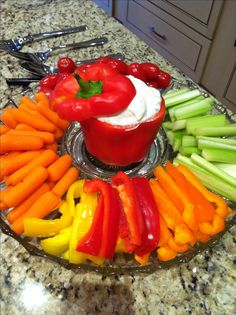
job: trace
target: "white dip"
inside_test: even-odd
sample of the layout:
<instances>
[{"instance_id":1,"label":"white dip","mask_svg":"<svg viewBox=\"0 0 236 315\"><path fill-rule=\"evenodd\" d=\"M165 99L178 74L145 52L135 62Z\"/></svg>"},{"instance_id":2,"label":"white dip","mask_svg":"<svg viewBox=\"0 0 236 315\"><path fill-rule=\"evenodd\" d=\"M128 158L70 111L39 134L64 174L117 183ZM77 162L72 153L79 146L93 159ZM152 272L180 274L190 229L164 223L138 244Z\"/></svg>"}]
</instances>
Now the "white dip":
<instances>
[{"instance_id":1,"label":"white dip","mask_svg":"<svg viewBox=\"0 0 236 315\"><path fill-rule=\"evenodd\" d=\"M148 86L142 81L132 76L127 76L132 82L135 87L136 91L136 95L135 96L127 108L122 112L118 114L111 116L106 116L97 118L101 121L106 122L113 125L118 125L122 126L131 125L149 120L151 118L160 110L161 102L161 96L159 90Z\"/></svg>"}]
</instances>

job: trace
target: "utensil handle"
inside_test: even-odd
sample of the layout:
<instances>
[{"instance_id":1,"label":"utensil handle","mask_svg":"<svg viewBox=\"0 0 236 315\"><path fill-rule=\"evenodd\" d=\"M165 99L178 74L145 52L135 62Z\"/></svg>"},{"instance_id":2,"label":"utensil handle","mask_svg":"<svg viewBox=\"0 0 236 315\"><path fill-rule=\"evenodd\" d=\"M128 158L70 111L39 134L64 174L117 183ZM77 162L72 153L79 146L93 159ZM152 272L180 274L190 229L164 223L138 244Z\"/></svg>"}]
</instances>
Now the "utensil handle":
<instances>
[{"instance_id":1,"label":"utensil handle","mask_svg":"<svg viewBox=\"0 0 236 315\"><path fill-rule=\"evenodd\" d=\"M81 48L94 47L102 45L108 42L108 39L105 37L98 37L100 38L96 38L89 40L83 42L70 44L64 45L60 45L56 47L53 47L52 50L53 51L60 49L75 48Z\"/></svg>"},{"instance_id":2,"label":"utensil handle","mask_svg":"<svg viewBox=\"0 0 236 315\"><path fill-rule=\"evenodd\" d=\"M34 34L29 34L23 38L23 41L26 42L31 42L35 40L36 39L41 40L60 36L74 33L79 32L85 31L87 28L87 26L85 25L81 25L81 26L65 29L57 31L46 32L42 33Z\"/></svg>"},{"instance_id":3,"label":"utensil handle","mask_svg":"<svg viewBox=\"0 0 236 315\"><path fill-rule=\"evenodd\" d=\"M8 85L28 85L33 82L37 82L41 79L39 78L6 78L6 81Z\"/></svg>"}]
</instances>

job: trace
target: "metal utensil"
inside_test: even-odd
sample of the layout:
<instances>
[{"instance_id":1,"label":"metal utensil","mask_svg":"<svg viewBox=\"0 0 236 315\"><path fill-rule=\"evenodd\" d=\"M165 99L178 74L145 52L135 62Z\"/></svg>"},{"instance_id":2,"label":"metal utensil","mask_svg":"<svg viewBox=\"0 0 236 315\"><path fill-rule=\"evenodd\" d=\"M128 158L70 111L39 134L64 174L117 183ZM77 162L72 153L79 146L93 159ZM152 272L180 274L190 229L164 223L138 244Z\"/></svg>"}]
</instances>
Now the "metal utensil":
<instances>
[{"instance_id":1,"label":"metal utensil","mask_svg":"<svg viewBox=\"0 0 236 315\"><path fill-rule=\"evenodd\" d=\"M55 46L57 47L50 48L46 51L42 52L38 52L32 53L13 51L9 51L9 54L19 59L29 61L40 64L43 62L45 62L54 51L63 49L64 50L74 49L78 49L98 46L103 45L109 41L106 37L99 37L101 38L96 38L82 42L70 44Z\"/></svg>"},{"instance_id":2,"label":"metal utensil","mask_svg":"<svg viewBox=\"0 0 236 315\"><path fill-rule=\"evenodd\" d=\"M0 40L0 50L7 51L19 51L25 44L35 42L33 41L38 41L51 38L74 33L79 32L85 31L88 27L85 25L81 25L81 26L65 29L56 31L40 33L36 34L29 34L26 36L8 40Z\"/></svg>"},{"instance_id":3,"label":"metal utensil","mask_svg":"<svg viewBox=\"0 0 236 315\"><path fill-rule=\"evenodd\" d=\"M26 62L28 61L20 63L21 67L23 68L32 74L33 74L36 76L43 77L46 75L53 73L58 73L58 69L57 68L52 66L48 66L44 64L36 64L32 62ZM100 57L96 58L77 61L75 62L77 66L83 64L92 63L97 61ZM108 57L113 58L120 60L124 60L125 56L121 53L115 53L113 54L109 54L104 57Z\"/></svg>"}]
</instances>

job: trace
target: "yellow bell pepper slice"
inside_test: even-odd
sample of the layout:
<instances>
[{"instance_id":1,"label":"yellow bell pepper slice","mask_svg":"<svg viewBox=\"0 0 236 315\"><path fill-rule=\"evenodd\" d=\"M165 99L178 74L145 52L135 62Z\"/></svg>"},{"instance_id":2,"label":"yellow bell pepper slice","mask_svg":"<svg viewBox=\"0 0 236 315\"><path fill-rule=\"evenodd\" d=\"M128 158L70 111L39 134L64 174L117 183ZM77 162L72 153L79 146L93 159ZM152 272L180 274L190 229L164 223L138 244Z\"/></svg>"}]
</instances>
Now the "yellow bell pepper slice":
<instances>
[{"instance_id":1,"label":"yellow bell pepper slice","mask_svg":"<svg viewBox=\"0 0 236 315\"><path fill-rule=\"evenodd\" d=\"M75 199L80 198L83 192L83 188L85 180L79 180L75 182L69 187L66 197L67 206L69 210L70 215L74 217L75 213Z\"/></svg>"},{"instance_id":2,"label":"yellow bell pepper slice","mask_svg":"<svg viewBox=\"0 0 236 315\"><path fill-rule=\"evenodd\" d=\"M58 256L64 253L69 247L69 243L71 235L72 227L70 226L65 229L61 230L60 233L53 237L45 239L40 241L41 246L45 252L49 254Z\"/></svg>"}]
</instances>

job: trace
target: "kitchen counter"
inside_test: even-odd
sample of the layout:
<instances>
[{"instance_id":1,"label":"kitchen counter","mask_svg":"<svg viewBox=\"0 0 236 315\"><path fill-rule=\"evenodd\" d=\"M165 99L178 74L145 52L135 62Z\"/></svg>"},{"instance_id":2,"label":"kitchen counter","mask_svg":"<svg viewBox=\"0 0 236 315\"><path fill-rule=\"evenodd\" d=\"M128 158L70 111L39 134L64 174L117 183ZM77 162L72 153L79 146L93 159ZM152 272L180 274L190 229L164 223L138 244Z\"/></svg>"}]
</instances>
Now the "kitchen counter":
<instances>
[{"instance_id":1,"label":"kitchen counter","mask_svg":"<svg viewBox=\"0 0 236 315\"><path fill-rule=\"evenodd\" d=\"M177 266L164 270L159 270L149 275L139 274L105 277L95 273L79 272L68 270L50 261L29 255L24 248L9 236L1 233L0 248L1 283L0 281L1 304L0 313L4 315L38 315L100 314L187 314L209 314L213 315L236 314L236 226L226 233L219 243L213 248L197 256L188 263ZM127 62L148 61L158 63L162 69L169 72L178 79L185 80L185 76L165 60L157 53L111 17L105 13L89 0L70 0L66 1L54 0L25 0L19 1L3 0L1 4L2 17L1 22L1 37L10 38L30 32L34 33L84 24L88 24L88 31L35 43L30 47L24 47L22 51L43 50L50 46L60 43L84 40L99 36L108 36L109 42L103 47L86 49L64 53L76 59L85 59L115 52L122 52L126 57ZM13 97L24 90L20 87L7 87L5 77L26 77L30 75L19 67L18 60L6 54L0 53L2 72L0 90L2 107L9 97ZM48 63L55 64L58 56L53 56Z\"/></svg>"}]
</instances>

